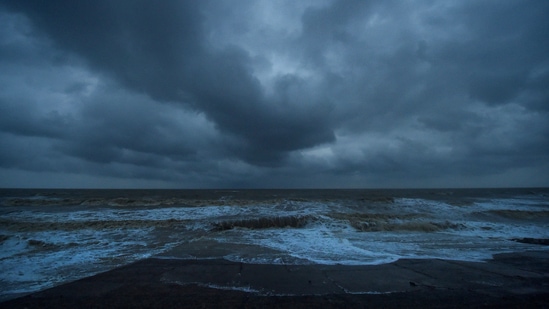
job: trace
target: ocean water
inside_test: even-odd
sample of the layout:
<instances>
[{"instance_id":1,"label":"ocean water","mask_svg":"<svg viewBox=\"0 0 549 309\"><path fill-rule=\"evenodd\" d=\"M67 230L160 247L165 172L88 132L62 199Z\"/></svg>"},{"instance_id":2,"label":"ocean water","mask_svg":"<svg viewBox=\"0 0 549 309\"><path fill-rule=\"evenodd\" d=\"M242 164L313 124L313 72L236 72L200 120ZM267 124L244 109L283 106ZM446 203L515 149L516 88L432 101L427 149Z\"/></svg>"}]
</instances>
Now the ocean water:
<instances>
[{"instance_id":1,"label":"ocean water","mask_svg":"<svg viewBox=\"0 0 549 309\"><path fill-rule=\"evenodd\" d=\"M380 190L16 190L0 189L0 300L35 291L111 269L146 257L189 259L221 258L246 263L291 264L342 264L355 265L388 263L401 258L437 258L476 261L486 260L496 253L531 250L548 250L547 246L524 243L515 240L526 238L549 239L549 189L528 189Z\"/></svg>"}]
</instances>

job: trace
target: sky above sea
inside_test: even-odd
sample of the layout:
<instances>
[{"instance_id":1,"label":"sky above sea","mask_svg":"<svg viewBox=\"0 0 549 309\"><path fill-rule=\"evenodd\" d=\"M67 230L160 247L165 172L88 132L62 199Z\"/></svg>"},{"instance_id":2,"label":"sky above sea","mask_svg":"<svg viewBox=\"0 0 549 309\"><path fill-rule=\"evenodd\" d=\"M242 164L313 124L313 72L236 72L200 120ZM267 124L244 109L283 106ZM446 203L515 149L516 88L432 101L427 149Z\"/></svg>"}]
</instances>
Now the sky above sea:
<instances>
[{"instance_id":1,"label":"sky above sea","mask_svg":"<svg viewBox=\"0 0 549 309\"><path fill-rule=\"evenodd\" d=\"M544 0L464 1L243 0L239 1L31 1L3 0L0 6L0 187L127 188L393 188L444 187L549 187L549 2Z\"/></svg>"}]
</instances>

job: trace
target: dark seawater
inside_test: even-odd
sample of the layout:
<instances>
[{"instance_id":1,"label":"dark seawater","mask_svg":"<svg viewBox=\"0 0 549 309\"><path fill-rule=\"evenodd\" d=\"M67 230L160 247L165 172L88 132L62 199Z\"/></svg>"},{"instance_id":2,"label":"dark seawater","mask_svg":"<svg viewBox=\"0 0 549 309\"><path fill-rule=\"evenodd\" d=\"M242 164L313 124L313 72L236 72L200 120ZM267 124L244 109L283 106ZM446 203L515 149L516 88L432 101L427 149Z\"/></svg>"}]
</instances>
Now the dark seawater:
<instances>
[{"instance_id":1,"label":"dark seawater","mask_svg":"<svg viewBox=\"0 0 549 309\"><path fill-rule=\"evenodd\" d=\"M495 253L529 250L546 250L547 246L524 243L515 240L549 238L549 188L523 189L352 190L28 190L0 189L0 300L87 276L147 257L191 259L202 258L221 258L248 263L291 264L375 264L386 263L402 258L437 258L478 261L490 258Z\"/></svg>"}]
</instances>

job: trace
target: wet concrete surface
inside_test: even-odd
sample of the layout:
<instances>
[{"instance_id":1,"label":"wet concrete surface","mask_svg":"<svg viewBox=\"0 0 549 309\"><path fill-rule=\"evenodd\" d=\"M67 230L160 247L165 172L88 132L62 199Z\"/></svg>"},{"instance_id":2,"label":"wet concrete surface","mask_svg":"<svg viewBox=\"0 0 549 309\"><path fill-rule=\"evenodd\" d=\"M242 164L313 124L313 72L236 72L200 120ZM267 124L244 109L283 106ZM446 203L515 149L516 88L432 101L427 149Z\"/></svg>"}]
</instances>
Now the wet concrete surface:
<instances>
[{"instance_id":1,"label":"wet concrete surface","mask_svg":"<svg viewBox=\"0 0 549 309\"><path fill-rule=\"evenodd\" d=\"M237 263L219 259L186 260L153 258L147 259L94 276L0 303L0 308L103 308L107 307L130 308L311 308L401 307L432 308L491 307L549 308L549 251L532 251L496 255L493 259L485 262L472 262L431 259L402 259L390 264L353 266L337 265L274 265Z\"/></svg>"}]
</instances>

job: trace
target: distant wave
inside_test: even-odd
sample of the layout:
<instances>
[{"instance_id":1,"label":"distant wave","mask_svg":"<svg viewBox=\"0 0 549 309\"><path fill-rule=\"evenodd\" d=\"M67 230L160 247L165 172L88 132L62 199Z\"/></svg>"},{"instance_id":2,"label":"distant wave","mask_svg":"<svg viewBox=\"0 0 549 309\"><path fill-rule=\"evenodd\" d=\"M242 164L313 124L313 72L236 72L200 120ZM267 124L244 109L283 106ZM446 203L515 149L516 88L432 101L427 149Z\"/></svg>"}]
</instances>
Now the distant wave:
<instances>
[{"instance_id":1,"label":"distant wave","mask_svg":"<svg viewBox=\"0 0 549 309\"><path fill-rule=\"evenodd\" d=\"M510 219L526 220L539 219L544 219L549 218L549 211L541 211L523 210L519 210L502 209L498 210L489 210L482 213L491 214Z\"/></svg>"},{"instance_id":2,"label":"distant wave","mask_svg":"<svg viewBox=\"0 0 549 309\"><path fill-rule=\"evenodd\" d=\"M17 232L33 232L42 231L61 230L70 231L82 229L95 229L99 230L106 229L135 228L158 227L168 227L183 226L190 221L188 220L179 220L175 219L161 220L108 220L78 221L60 222L38 221L22 221L6 219L0 219L0 224L5 229Z\"/></svg>"},{"instance_id":3,"label":"distant wave","mask_svg":"<svg viewBox=\"0 0 549 309\"><path fill-rule=\"evenodd\" d=\"M215 206L244 206L261 204L268 205L276 205L291 202L306 202L315 200L295 199L271 199L265 200L243 199L227 199L223 198L217 199L200 199L178 198L127 198L123 197L109 198L47 198L49 197L35 198L7 198L0 202L5 206L97 206L120 207L152 207L157 206L162 207L171 206L192 207Z\"/></svg>"}]
</instances>

